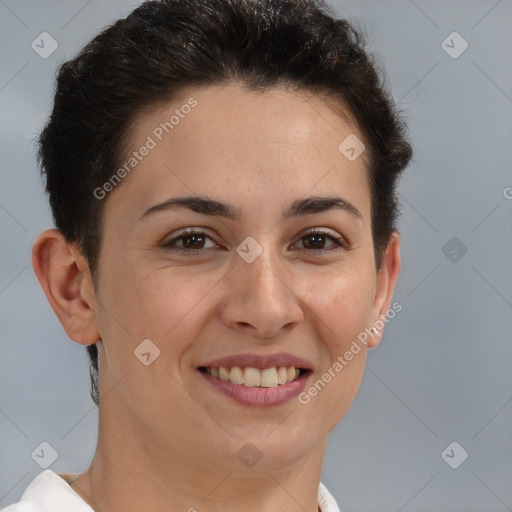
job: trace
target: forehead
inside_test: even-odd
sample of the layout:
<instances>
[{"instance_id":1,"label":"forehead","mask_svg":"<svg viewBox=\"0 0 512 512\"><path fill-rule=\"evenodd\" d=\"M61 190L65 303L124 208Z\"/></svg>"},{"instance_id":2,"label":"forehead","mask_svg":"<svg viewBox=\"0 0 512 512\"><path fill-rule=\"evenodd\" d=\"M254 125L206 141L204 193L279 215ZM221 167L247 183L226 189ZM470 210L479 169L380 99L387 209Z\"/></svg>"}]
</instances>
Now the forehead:
<instances>
[{"instance_id":1,"label":"forehead","mask_svg":"<svg viewBox=\"0 0 512 512\"><path fill-rule=\"evenodd\" d=\"M153 204L163 201L174 195L209 195L232 204L243 197L245 204L238 204L243 209L261 210L262 203L271 208L270 203L295 200L311 191L317 194L338 188L340 192L347 190L353 194L368 194L365 155L353 161L346 158L339 149L340 143L352 136L362 137L349 115L343 116L331 109L324 98L308 92L276 89L253 91L236 84L224 84L184 90L170 102L153 107L137 116L129 133L129 145L124 164L131 160L126 177L116 188L107 202L106 211L123 209L128 217L141 213Z\"/></svg>"}]
</instances>

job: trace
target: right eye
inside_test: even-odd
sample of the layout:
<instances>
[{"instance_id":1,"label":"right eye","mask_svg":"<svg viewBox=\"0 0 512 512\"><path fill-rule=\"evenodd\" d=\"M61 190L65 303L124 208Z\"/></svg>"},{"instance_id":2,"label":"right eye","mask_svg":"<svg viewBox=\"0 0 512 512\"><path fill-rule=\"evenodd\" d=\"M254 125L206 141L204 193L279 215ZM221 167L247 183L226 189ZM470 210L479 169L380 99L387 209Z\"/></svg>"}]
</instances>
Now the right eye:
<instances>
[{"instance_id":1,"label":"right eye","mask_svg":"<svg viewBox=\"0 0 512 512\"><path fill-rule=\"evenodd\" d=\"M212 240L205 232L197 230L190 229L178 236L171 239L164 243L162 246L166 251L177 251L185 254L196 255L205 254L204 245L207 239ZM182 243L182 247L176 245L181 241Z\"/></svg>"}]
</instances>

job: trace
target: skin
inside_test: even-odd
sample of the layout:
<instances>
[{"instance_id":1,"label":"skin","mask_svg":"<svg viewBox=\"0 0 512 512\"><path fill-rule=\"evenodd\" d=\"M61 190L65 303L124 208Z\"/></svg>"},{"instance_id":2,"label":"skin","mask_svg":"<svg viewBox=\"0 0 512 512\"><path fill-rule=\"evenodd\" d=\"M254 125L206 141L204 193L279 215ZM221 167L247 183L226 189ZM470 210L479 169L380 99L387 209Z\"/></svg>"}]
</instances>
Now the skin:
<instances>
[{"instance_id":1,"label":"skin","mask_svg":"<svg viewBox=\"0 0 512 512\"><path fill-rule=\"evenodd\" d=\"M364 139L354 124L334 112L320 96L276 89L260 93L232 83L188 90L171 102L148 110L133 123L130 152L144 144L155 128L192 96L199 102L106 198L98 281L95 289L86 259L53 228L40 234L33 247L33 267L47 297L70 339L85 346L98 341L100 368L100 411L98 447L89 469L70 485L96 511L236 511L243 502L243 511L316 511L318 490L328 434L344 416L358 391L368 350L381 340L382 330L306 405L295 399L278 406L263 408L242 405L217 392L195 369L201 363L231 354L288 352L308 360L313 368L306 390L348 349L361 331L372 326L389 309L400 268L400 235L394 232L377 272L371 234L370 195L363 156L351 162L337 148L351 132ZM185 210L164 211L137 222L145 210L172 197L198 195L240 207L243 219L235 221ZM361 219L338 209L282 220L281 214L293 201L312 196L340 196L360 210ZM200 256L187 255L162 247L185 227L201 228L208 237L197 247L206 251ZM160 356L147 367L132 352L146 338L160 348ZM250 235L264 250L250 265L235 250ZM236 454L248 441L256 447L262 457L251 469L243 466ZM304 233L310 227L328 233L316 243ZM328 235L343 235L348 248L340 248ZM175 248L193 247L188 239L180 239Z\"/></svg>"}]
</instances>

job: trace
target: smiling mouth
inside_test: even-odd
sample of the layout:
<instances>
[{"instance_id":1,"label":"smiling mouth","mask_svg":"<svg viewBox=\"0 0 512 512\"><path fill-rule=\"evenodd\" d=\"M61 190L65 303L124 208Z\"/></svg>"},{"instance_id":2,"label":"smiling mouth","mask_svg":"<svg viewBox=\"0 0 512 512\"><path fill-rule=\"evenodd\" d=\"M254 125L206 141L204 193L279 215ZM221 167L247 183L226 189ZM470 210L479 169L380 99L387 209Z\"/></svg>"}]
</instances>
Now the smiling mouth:
<instances>
[{"instance_id":1,"label":"smiling mouth","mask_svg":"<svg viewBox=\"0 0 512 512\"><path fill-rule=\"evenodd\" d=\"M201 366L198 370L222 381L228 381L233 384L248 387L253 387L274 388L294 381L304 374L311 371L301 368L297 368L293 366L284 366L261 369L250 367L241 367L237 366L231 367L207 367Z\"/></svg>"}]
</instances>

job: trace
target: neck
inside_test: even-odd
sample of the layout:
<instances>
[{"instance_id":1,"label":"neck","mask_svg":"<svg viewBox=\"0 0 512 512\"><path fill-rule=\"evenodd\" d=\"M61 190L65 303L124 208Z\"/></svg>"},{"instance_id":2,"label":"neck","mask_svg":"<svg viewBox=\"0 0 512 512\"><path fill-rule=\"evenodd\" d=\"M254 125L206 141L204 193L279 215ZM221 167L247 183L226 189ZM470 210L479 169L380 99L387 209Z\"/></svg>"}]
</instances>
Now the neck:
<instances>
[{"instance_id":1,"label":"neck","mask_svg":"<svg viewBox=\"0 0 512 512\"><path fill-rule=\"evenodd\" d=\"M318 512L318 490L327 439L323 440L302 458L285 467L275 464L265 465L263 459L250 469L209 460L207 456L196 456L187 452L187 448L177 443L171 446L160 438L150 433L124 427L131 423L120 421L113 425L105 421L100 409L100 425L97 449L89 469L75 480L70 486L97 512L134 512L144 510L155 512L201 512L210 511L238 512L242 507L245 512L279 511L284 512Z\"/></svg>"}]
</instances>

